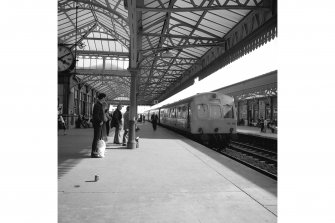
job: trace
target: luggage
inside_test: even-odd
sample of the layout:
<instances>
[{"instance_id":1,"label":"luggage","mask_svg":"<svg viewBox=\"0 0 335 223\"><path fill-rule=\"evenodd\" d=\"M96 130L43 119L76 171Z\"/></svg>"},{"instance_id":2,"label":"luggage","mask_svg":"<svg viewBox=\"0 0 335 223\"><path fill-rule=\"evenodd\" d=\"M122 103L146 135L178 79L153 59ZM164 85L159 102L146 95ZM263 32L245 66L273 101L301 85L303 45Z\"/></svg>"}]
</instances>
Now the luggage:
<instances>
[{"instance_id":1,"label":"luggage","mask_svg":"<svg viewBox=\"0 0 335 223\"><path fill-rule=\"evenodd\" d=\"M97 154L98 152L97 156L100 158L106 157L105 156L106 144L104 140L100 139L97 143Z\"/></svg>"}]
</instances>

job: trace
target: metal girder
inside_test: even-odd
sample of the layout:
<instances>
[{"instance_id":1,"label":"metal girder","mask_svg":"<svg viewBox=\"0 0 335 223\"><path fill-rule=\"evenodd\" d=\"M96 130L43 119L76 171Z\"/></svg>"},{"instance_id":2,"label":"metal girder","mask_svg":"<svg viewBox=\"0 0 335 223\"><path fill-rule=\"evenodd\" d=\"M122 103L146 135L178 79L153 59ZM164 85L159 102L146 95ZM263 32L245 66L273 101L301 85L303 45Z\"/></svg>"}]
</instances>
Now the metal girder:
<instances>
[{"instance_id":1,"label":"metal girder","mask_svg":"<svg viewBox=\"0 0 335 223\"><path fill-rule=\"evenodd\" d=\"M99 25L103 27L105 29L110 33L110 35L114 36L116 39L128 49L131 47L129 47L130 45L130 40L126 38L125 38L117 33L116 34L115 30L113 30L103 24L99 22Z\"/></svg>"},{"instance_id":2,"label":"metal girder","mask_svg":"<svg viewBox=\"0 0 335 223\"><path fill-rule=\"evenodd\" d=\"M103 51L98 51L82 50L77 50L77 55L83 55L100 56L115 56L127 58L129 57L129 53L127 52L119 52Z\"/></svg>"},{"instance_id":3,"label":"metal girder","mask_svg":"<svg viewBox=\"0 0 335 223\"><path fill-rule=\"evenodd\" d=\"M162 28L161 34L165 34L168 28L169 24L169 22L171 14L170 12L167 12L165 18L164 24ZM149 82L151 77L152 77L153 73L153 68L155 65L157 61L157 56L156 58L157 52L153 52L155 55L153 62L151 64L151 70L145 85L146 87ZM161 48L164 42L163 37L160 37L157 47L157 48ZM173 8L174 4L175 4L176 0L171 0L169 3L168 8Z\"/></svg>"},{"instance_id":4,"label":"metal girder","mask_svg":"<svg viewBox=\"0 0 335 223\"><path fill-rule=\"evenodd\" d=\"M76 72L76 74L85 75L94 75L103 77L104 76L115 76L126 77L130 77L130 72L127 70L106 70L88 69L77 69Z\"/></svg>"},{"instance_id":5,"label":"metal girder","mask_svg":"<svg viewBox=\"0 0 335 223\"><path fill-rule=\"evenodd\" d=\"M142 33L143 36L159 37L170 38L187 39L201 40L210 41L218 42L222 40L222 38L215 38L207 37L191 36L181 35L165 34L149 33Z\"/></svg>"},{"instance_id":6,"label":"metal girder","mask_svg":"<svg viewBox=\"0 0 335 223\"><path fill-rule=\"evenodd\" d=\"M97 27L97 23L96 23L87 31L86 32L83 36L81 36L79 40L72 45L70 49L71 49L71 50L81 42L85 38Z\"/></svg>"},{"instance_id":7,"label":"metal girder","mask_svg":"<svg viewBox=\"0 0 335 223\"><path fill-rule=\"evenodd\" d=\"M194 48L199 47L207 47L222 46L224 47L225 42L216 42L218 43L201 44L203 43L197 44L190 44L171 46L168 45L164 47L140 50L140 52L145 52L152 51L157 53L160 52L176 49Z\"/></svg>"},{"instance_id":8,"label":"metal girder","mask_svg":"<svg viewBox=\"0 0 335 223\"><path fill-rule=\"evenodd\" d=\"M274 38L277 34L277 20L276 11L272 12L264 11L252 11L237 25L226 34L224 38L226 42L225 47L214 47L207 52L200 60L198 66L193 66L184 72L183 78L176 83L173 87L168 89L166 93L157 98L160 102L161 101L184 89L197 77L202 79L228 64L260 46Z\"/></svg>"},{"instance_id":9,"label":"metal girder","mask_svg":"<svg viewBox=\"0 0 335 223\"><path fill-rule=\"evenodd\" d=\"M197 2L201 4L195 4L197 3L192 0L184 0L184 2L186 2L192 5L192 7L174 7L172 8L168 7L164 7L164 4L160 4L161 7L155 7L157 8L149 7L139 7L135 9L138 11L147 11L168 12L181 12L200 11L221 10L242 10L240 9L247 10L263 10L270 9L270 7L262 2L258 3L255 1L248 0L241 2L241 0L235 0L233 3L237 5L229 5L227 4L231 2L231 0L227 0L221 4L220 1L216 1L217 5L213 6L207 6L211 4L204 6L207 1L208 3L208 0L204 0L200 2L199 1ZM254 3L255 5L251 4Z\"/></svg>"},{"instance_id":10,"label":"metal girder","mask_svg":"<svg viewBox=\"0 0 335 223\"><path fill-rule=\"evenodd\" d=\"M198 27L200 24L205 15L206 15L207 11L204 11L201 15L197 22L194 26L191 26L193 29L189 35L192 36L196 30L203 30L198 28ZM182 81L188 78L184 75L180 75L176 82L177 84L173 86L177 86L179 89L180 87L180 83L179 80ZM209 0L208 6L210 6L213 2L215 0ZM180 23L184 25L187 24L182 21L178 20L179 22ZM192 81L188 81L188 83L191 83L191 86L194 82L194 80L190 80ZM204 0L201 5L202 6L205 2ZM177 56L179 55L181 51L179 51L177 55ZM173 25L170 29L171 30L173 29ZM171 65L167 68L170 69ZM170 85L174 85L173 84L172 82ZM163 75L161 78L162 78L165 76ZM171 64L173 64L174 60L173 61ZM177 88L175 87L174 87L175 90ZM187 25L188 27L188 24Z\"/></svg>"},{"instance_id":11,"label":"metal girder","mask_svg":"<svg viewBox=\"0 0 335 223\"><path fill-rule=\"evenodd\" d=\"M125 105L130 105L130 100L107 100L105 101L109 104L116 105L120 104Z\"/></svg>"},{"instance_id":12,"label":"metal girder","mask_svg":"<svg viewBox=\"0 0 335 223\"><path fill-rule=\"evenodd\" d=\"M82 56L117 57L130 57L128 73L112 70L95 70L79 69L76 74L84 78L82 82L91 84L104 82L103 91L111 91L104 84L112 86L115 90L114 95L122 91L122 87L128 86L127 94L130 95L129 82L132 72L139 83L134 82L137 89L141 89L141 95L135 100L150 104L154 99L161 101L183 89L193 84L195 77L201 79L256 48L273 38L277 35L276 14L276 0L168 0L145 1L145 6L143 0L119 0L112 3L108 0L95 1L91 0L59 1L58 7L59 12L60 32L59 43L74 42L74 38L77 32L80 40L86 33L85 39L109 41L113 38L117 39L122 45L129 49L129 53L120 52L96 51L77 50L77 54ZM83 24L76 30L64 33L63 32L73 27L73 11L76 7L78 1L78 8L90 11L81 11L83 18L87 18L84 22L92 20L94 15L96 21ZM99 28L109 34L110 38L103 38L87 37L95 22L97 23ZM118 10L121 3L128 5L128 18ZM217 13L217 9L223 12L229 12L228 16L217 16L218 20L209 21ZM167 56L160 53L170 49L174 56ZM145 21L146 27L142 27L142 14L147 17ZM206 28L206 20L207 24L213 24L213 32ZM220 24L219 18L223 18L228 24ZM155 19L151 19L149 15L155 15ZM180 12L187 12L183 17ZM126 78L119 81L118 77ZM216 28L216 24L223 29ZM189 20L186 14L191 15ZM230 13L235 15L229 18ZM205 17L206 13L211 14ZM71 21L67 21L66 16Z\"/></svg>"},{"instance_id":13,"label":"metal girder","mask_svg":"<svg viewBox=\"0 0 335 223\"><path fill-rule=\"evenodd\" d=\"M202 20L204 16L201 16L198 20L196 25L194 26L191 25L181 20L174 17L171 18L179 23L179 24L174 25L170 27L169 28L169 32L176 27L183 26L188 27L192 29L190 36L192 36L192 35L195 31L199 31L206 34L210 36L213 36L213 38L218 38L220 39L221 37L214 34L210 32L205 30L198 27ZM210 0L210 2L209 4L214 1L215 0ZM207 13L207 11L206 11L202 14Z\"/></svg>"},{"instance_id":14,"label":"metal girder","mask_svg":"<svg viewBox=\"0 0 335 223\"><path fill-rule=\"evenodd\" d=\"M58 41L61 42L66 42L70 39L74 37L75 37L76 33L78 35L80 35L87 32L87 31L91 29L91 27L95 26L96 22L94 21L92 22L87 24L81 27L78 27L77 31L75 30L72 31L64 34L58 37ZM68 38L65 38L66 37Z\"/></svg>"},{"instance_id":15,"label":"metal girder","mask_svg":"<svg viewBox=\"0 0 335 223\"><path fill-rule=\"evenodd\" d=\"M97 2L92 1L88 0L78 0L78 9L89 10L93 12L98 12L105 15L111 19L111 21L118 23L123 30L127 33L128 33L127 29L128 25L128 20L121 15L115 10L110 7L105 6ZM76 0L69 0L68 2L60 4L58 4L58 10L62 12L65 12L71 10L75 10L76 8ZM100 25L109 30L115 38L119 40L124 46L128 48L129 46L129 40L123 37L116 32L107 27L101 23L100 23L98 19L96 17L96 22L99 22L99 26ZM115 15L116 17L111 16L111 14Z\"/></svg>"},{"instance_id":16,"label":"metal girder","mask_svg":"<svg viewBox=\"0 0 335 223\"><path fill-rule=\"evenodd\" d=\"M112 41L117 41L117 39L103 38L99 38L87 37L84 39L89 40L97 40Z\"/></svg>"},{"instance_id":17,"label":"metal girder","mask_svg":"<svg viewBox=\"0 0 335 223\"><path fill-rule=\"evenodd\" d=\"M108 14L106 12L110 13L116 16L116 18L113 18L114 20L118 22L122 25L127 26L128 24L128 19L123 17L122 15L115 10L110 7L108 7L96 1L86 0L69 0L65 2L58 4L58 11L65 11L75 9L76 5L77 2L78 6L78 9L91 9L95 11L100 12L104 14Z\"/></svg>"}]
</instances>

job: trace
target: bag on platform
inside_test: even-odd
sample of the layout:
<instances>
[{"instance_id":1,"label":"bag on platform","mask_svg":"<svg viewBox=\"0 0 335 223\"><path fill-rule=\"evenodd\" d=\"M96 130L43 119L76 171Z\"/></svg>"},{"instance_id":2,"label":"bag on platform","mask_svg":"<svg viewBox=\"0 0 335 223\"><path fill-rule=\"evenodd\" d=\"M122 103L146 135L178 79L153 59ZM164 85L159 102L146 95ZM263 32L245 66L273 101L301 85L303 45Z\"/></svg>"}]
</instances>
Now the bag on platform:
<instances>
[{"instance_id":1,"label":"bag on platform","mask_svg":"<svg viewBox=\"0 0 335 223\"><path fill-rule=\"evenodd\" d=\"M98 139L97 146L97 150L98 156L102 158L103 157L105 157L105 154L106 144L104 140L100 139L99 141Z\"/></svg>"}]
</instances>

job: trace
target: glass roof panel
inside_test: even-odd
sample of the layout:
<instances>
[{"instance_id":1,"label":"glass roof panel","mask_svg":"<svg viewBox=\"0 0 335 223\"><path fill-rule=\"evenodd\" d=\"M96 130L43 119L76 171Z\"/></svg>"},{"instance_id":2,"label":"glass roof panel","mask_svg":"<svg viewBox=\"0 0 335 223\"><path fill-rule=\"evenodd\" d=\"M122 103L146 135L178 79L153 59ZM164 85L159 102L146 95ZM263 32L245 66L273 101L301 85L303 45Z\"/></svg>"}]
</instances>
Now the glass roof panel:
<instances>
[{"instance_id":1,"label":"glass roof panel","mask_svg":"<svg viewBox=\"0 0 335 223\"><path fill-rule=\"evenodd\" d=\"M225 33L216 29L220 29L223 27L217 26L205 26L201 24L198 27L205 31L206 31L220 37L223 37L224 34Z\"/></svg>"},{"instance_id":2,"label":"glass roof panel","mask_svg":"<svg viewBox=\"0 0 335 223\"><path fill-rule=\"evenodd\" d=\"M220 18L216 18L220 21L223 19L230 20L237 23L238 22L243 18L243 15L246 15L251 10L219 10L215 11L211 11L209 14L213 14L219 17Z\"/></svg>"},{"instance_id":3,"label":"glass roof panel","mask_svg":"<svg viewBox=\"0 0 335 223\"><path fill-rule=\"evenodd\" d=\"M161 30L163 26L164 22L160 22L162 23L159 23L153 26L146 30L146 32L155 33L159 30Z\"/></svg>"},{"instance_id":4,"label":"glass roof panel","mask_svg":"<svg viewBox=\"0 0 335 223\"><path fill-rule=\"evenodd\" d=\"M188 24L193 26L196 25L197 21L198 20L193 17L186 17L185 18L184 13L182 15L177 13L173 13L171 16L172 20L173 19L175 18L180 20Z\"/></svg>"}]
</instances>

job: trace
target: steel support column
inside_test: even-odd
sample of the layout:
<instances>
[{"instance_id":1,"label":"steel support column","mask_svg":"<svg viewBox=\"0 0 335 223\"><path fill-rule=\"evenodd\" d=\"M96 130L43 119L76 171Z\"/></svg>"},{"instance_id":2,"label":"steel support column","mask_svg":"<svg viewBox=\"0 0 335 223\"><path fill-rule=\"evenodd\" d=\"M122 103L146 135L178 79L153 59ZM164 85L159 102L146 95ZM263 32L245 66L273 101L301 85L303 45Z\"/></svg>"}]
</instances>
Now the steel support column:
<instances>
[{"instance_id":1,"label":"steel support column","mask_svg":"<svg viewBox=\"0 0 335 223\"><path fill-rule=\"evenodd\" d=\"M129 128L129 133L127 147L128 149L132 149L136 148L135 133L136 112L137 108L136 97L136 86L137 72L133 70L134 71L130 71L131 73L131 80L130 99L130 109Z\"/></svg>"},{"instance_id":2,"label":"steel support column","mask_svg":"<svg viewBox=\"0 0 335 223\"><path fill-rule=\"evenodd\" d=\"M130 106L129 129L129 135L128 139L127 148L130 149L136 148L135 135L135 129L136 107L136 85L137 73L138 51L138 39L137 35L138 31L138 25L136 9L136 0L126 0L126 5L127 5L126 9L128 9L128 15L130 34L130 48L129 52L130 52L129 70L131 74L131 78L130 99Z\"/></svg>"}]
</instances>

